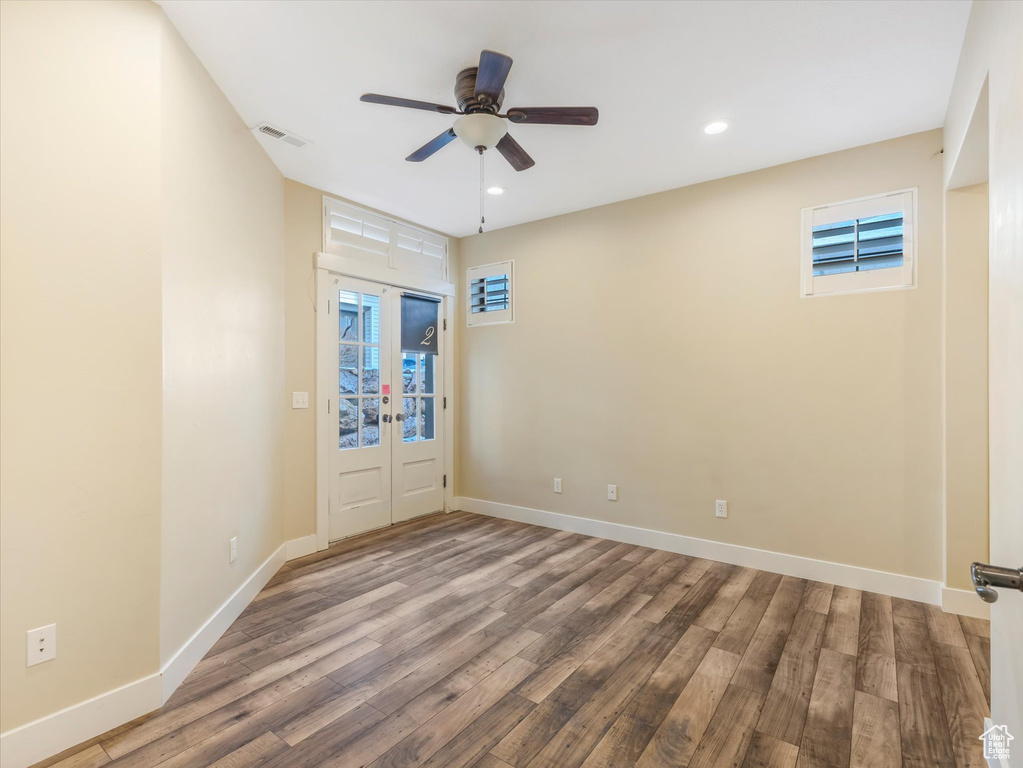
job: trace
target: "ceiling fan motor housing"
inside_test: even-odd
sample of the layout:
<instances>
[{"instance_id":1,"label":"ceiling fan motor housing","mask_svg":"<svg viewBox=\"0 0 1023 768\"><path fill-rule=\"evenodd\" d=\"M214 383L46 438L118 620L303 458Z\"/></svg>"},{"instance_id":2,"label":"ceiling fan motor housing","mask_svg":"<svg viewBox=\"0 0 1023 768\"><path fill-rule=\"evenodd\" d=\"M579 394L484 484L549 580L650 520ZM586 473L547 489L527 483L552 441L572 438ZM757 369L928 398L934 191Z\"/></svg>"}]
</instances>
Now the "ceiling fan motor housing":
<instances>
[{"instance_id":1,"label":"ceiling fan motor housing","mask_svg":"<svg viewBox=\"0 0 1023 768\"><path fill-rule=\"evenodd\" d=\"M503 88L496 102L483 103L488 99L485 95L482 101L475 96L476 83L478 67L471 67L461 71L456 78L454 93L460 111L468 114L480 112L495 114L499 111L505 97L505 92Z\"/></svg>"}]
</instances>

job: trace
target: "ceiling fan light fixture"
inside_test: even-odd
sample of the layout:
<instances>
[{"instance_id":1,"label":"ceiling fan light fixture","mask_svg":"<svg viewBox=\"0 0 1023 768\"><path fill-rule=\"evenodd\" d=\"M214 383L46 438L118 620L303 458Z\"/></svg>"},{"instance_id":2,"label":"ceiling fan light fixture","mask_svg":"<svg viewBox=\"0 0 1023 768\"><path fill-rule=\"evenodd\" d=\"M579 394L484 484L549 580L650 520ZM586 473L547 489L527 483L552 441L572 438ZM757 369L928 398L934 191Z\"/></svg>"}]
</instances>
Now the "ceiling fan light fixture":
<instances>
[{"instance_id":1,"label":"ceiling fan light fixture","mask_svg":"<svg viewBox=\"0 0 1023 768\"><path fill-rule=\"evenodd\" d=\"M725 132L730 127L728 121L722 120L715 120L705 124L702 129L705 134L712 135L716 135Z\"/></svg>"},{"instance_id":2,"label":"ceiling fan light fixture","mask_svg":"<svg viewBox=\"0 0 1023 768\"><path fill-rule=\"evenodd\" d=\"M493 149L508 131L504 120L494 115L486 113L474 113L462 116L454 122L453 129L456 135L468 146L474 149L481 146L487 149Z\"/></svg>"},{"instance_id":3,"label":"ceiling fan light fixture","mask_svg":"<svg viewBox=\"0 0 1023 768\"><path fill-rule=\"evenodd\" d=\"M516 172L526 171L536 163L507 130L505 119L521 124L536 124L578 126L595 126L600 116L596 107L519 107L508 109L503 116L497 116L504 100L504 87L513 61L508 55L485 49L480 55L479 66L463 69L456 78L454 93L458 107L372 93L362 94L363 102L434 112L449 115L461 115L452 126L406 157L406 161L418 163L431 157L457 138L478 153L480 222L478 232L483 233L486 194L503 195L504 189L497 186L486 187L486 149L495 149Z\"/></svg>"}]
</instances>

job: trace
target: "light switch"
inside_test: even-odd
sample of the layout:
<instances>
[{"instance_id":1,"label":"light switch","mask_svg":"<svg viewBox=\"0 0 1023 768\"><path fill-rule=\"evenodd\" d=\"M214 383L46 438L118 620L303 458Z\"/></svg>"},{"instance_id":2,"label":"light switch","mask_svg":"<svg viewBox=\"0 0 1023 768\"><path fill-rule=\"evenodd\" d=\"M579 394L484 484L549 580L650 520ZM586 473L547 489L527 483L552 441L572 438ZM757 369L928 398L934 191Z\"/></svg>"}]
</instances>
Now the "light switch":
<instances>
[{"instance_id":1,"label":"light switch","mask_svg":"<svg viewBox=\"0 0 1023 768\"><path fill-rule=\"evenodd\" d=\"M293 409L307 409L309 406L309 392L293 392Z\"/></svg>"}]
</instances>

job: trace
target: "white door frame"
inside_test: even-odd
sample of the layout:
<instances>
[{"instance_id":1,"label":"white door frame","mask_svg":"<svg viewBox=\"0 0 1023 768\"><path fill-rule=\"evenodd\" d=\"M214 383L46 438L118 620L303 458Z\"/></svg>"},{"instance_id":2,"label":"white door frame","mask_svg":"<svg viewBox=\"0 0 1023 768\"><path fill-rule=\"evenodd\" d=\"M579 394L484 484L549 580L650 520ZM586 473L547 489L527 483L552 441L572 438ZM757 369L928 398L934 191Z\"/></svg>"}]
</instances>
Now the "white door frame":
<instances>
[{"instance_id":1,"label":"white door frame","mask_svg":"<svg viewBox=\"0 0 1023 768\"><path fill-rule=\"evenodd\" d=\"M336 385L331 376L336 375L329 321L326 315L318 313L334 277L338 275L439 296L442 298L441 313L445 325L439 342L443 359L443 385L441 395L446 401L441 422L444 441L444 470L447 480L444 496L444 512L451 512L454 495L454 443L453 416L455 405L453 394L454 375L455 285L429 277L401 271L349 257L319 252L313 256L316 278L316 301L317 309L315 353L316 359L316 485L317 506L316 525L317 550L327 549L329 542L329 456L333 414L327 413L326 400L320 395Z\"/></svg>"}]
</instances>

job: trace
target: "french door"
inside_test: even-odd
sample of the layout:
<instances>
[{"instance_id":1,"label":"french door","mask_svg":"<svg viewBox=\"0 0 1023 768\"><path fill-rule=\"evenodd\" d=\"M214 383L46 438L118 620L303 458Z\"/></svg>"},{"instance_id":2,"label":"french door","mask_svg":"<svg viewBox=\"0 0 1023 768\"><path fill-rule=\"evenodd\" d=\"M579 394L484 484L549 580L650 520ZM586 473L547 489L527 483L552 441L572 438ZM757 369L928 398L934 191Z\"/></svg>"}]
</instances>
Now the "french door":
<instances>
[{"instance_id":1,"label":"french door","mask_svg":"<svg viewBox=\"0 0 1023 768\"><path fill-rule=\"evenodd\" d=\"M321 346L321 354L330 354L330 386L320 405L326 407L330 438L328 468L328 537L330 541L443 509L443 396L440 334L441 324L441 299L371 282L331 275L321 296L330 328L328 345Z\"/></svg>"}]
</instances>

